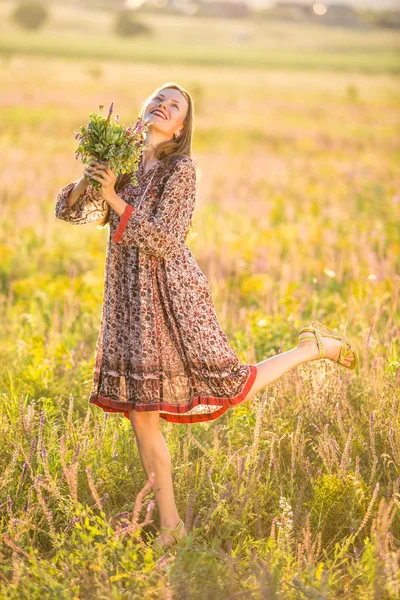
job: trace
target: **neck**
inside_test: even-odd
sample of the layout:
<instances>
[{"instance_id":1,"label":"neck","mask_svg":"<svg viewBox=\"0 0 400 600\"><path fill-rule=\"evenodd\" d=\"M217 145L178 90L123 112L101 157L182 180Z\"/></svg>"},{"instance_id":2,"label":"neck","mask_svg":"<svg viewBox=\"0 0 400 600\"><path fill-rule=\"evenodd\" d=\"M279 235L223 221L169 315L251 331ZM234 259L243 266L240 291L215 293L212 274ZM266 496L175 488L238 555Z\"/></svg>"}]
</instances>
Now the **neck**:
<instances>
[{"instance_id":1,"label":"neck","mask_svg":"<svg viewBox=\"0 0 400 600\"><path fill-rule=\"evenodd\" d=\"M152 148L146 148L146 145L143 151L143 158L144 164L146 164L152 162L156 160L155 154L155 150L151 147Z\"/></svg>"},{"instance_id":2,"label":"neck","mask_svg":"<svg viewBox=\"0 0 400 600\"><path fill-rule=\"evenodd\" d=\"M156 160L155 153L155 147L162 142L166 141L166 137L160 132L156 131L151 128L147 131L146 138L144 144L144 148L143 153L144 161L147 165L147 163L152 162Z\"/></svg>"}]
</instances>

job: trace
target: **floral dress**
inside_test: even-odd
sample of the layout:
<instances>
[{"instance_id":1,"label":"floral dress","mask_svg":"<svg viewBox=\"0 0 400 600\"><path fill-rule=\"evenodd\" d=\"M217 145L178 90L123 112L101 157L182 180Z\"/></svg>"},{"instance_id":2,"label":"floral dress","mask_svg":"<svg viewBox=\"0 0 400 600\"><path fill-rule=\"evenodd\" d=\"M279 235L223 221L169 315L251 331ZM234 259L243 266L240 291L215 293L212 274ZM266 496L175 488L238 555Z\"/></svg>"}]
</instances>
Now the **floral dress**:
<instances>
[{"instance_id":1,"label":"floral dress","mask_svg":"<svg viewBox=\"0 0 400 600\"><path fill-rule=\"evenodd\" d=\"M256 377L257 369L255 365L241 363L219 323L207 278L200 269L185 240L195 207L196 189L196 164L189 156L177 158L169 169L160 169L161 161L145 173L142 158L136 174L138 185L126 184L117 194L128 204L121 217L111 208L106 254L104 292L100 328L96 346L93 381L89 402L108 412L119 412L129 419L129 411L158 411L161 418L173 423L194 423L216 419L231 407L245 400ZM105 216L107 205L103 200L101 192L90 183L72 207L68 207L67 197L77 180L61 188L56 197L55 217L76 225L99 221Z\"/></svg>"}]
</instances>

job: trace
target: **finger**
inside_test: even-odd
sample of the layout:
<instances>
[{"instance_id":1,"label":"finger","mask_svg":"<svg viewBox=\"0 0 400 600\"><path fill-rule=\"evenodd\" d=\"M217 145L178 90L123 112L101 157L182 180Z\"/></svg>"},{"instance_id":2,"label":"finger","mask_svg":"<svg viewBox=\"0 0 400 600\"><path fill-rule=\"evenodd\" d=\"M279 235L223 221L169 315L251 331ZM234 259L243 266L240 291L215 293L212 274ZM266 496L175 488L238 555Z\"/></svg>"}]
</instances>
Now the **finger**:
<instances>
[{"instance_id":1,"label":"finger","mask_svg":"<svg viewBox=\"0 0 400 600\"><path fill-rule=\"evenodd\" d=\"M101 183L104 183L104 181L101 177L94 175L92 175L91 178Z\"/></svg>"},{"instance_id":2,"label":"finger","mask_svg":"<svg viewBox=\"0 0 400 600\"><path fill-rule=\"evenodd\" d=\"M110 180L108 176L103 172L99 173L96 175L100 178L101 182L107 185L110 183Z\"/></svg>"}]
</instances>

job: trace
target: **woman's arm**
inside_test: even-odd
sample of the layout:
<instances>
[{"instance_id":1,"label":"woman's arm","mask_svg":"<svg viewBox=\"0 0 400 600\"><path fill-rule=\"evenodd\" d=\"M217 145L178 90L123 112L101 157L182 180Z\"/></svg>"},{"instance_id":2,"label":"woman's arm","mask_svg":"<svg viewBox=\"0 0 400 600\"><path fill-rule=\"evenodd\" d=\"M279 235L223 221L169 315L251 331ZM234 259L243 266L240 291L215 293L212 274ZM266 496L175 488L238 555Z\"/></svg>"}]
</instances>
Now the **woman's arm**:
<instances>
[{"instance_id":1,"label":"woman's arm","mask_svg":"<svg viewBox=\"0 0 400 600\"><path fill-rule=\"evenodd\" d=\"M127 205L122 215L117 229L112 240L117 243L136 246L146 252L159 258L167 258L173 255L182 252L185 244L184 238L189 226L194 211L196 195L196 168L194 162L188 157L184 157L177 162L173 171L166 183L155 214L149 216L142 209Z\"/></svg>"},{"instance_id":2,"label":"woman's arm","mask_svg":"<svg viewBox=\"0 0 400 600\"><path fill-rule=\"evenodd\" d=\"M90 181L84 188L83 178L69 183L58 192L56 197L55 214L57 218L76 225L89 223L99 221L106 215L107 207L107 202L103 199L101 191L96 189ZM77 199L72 204L73 194L82 191Z\"/></svg>"}]
</instances>

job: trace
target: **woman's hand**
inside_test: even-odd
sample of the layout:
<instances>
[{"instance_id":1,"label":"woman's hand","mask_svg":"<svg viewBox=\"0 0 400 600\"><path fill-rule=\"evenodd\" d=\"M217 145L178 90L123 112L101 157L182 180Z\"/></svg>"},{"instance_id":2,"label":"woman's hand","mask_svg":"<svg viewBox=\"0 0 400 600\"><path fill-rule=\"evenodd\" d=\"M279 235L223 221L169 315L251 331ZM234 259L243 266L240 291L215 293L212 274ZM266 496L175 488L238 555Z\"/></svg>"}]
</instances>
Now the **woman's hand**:
<instances>
[{"instance_id":1,"label":"woman's hand","mask_svg":"<svg viewBox=\"0 0 400 600\"><path fill-rule=\"evenodd\" d=\"M84 182L86 185L90 182L90 178L95 171L99 163L98 159L92 156L91 157L91 162L85 167L83 177Z\"/></svg>"},{"instance_id":2,"label":"woman's hand","mask_svg":"<svg viewBox=\"0 0 400 600\"><path fill-rule=\"evenodd\" d=\"M110 203L115 198L116 194L114 186L117 178L113 170L108 165L108 161L101 161L97 163L97 164L92 174L91 173L91 178L101 183L101 188L102 196L106 202Z\"/></svg>"}]
</instances>

